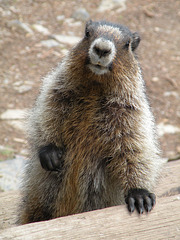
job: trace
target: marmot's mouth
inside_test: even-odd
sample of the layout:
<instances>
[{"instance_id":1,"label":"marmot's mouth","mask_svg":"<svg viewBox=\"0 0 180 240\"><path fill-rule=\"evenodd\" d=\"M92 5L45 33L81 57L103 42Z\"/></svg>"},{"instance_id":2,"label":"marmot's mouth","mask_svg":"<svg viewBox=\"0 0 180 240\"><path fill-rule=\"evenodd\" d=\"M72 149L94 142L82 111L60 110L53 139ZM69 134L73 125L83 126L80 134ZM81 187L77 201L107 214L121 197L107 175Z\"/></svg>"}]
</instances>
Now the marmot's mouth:
<instances>
[{"instance_id":1,"label":"marmot's mouth","mask_svg":"<svg viewBox=\"0 0 180 240\"><path fill-rule=\"evenodd\" d=\"M94 64L96 65L92 64L93 65L99 69L106 69L108 67L105 67L99 64Z\"/></svg>"},{"instance_id":2,"label":"marmot's mouth","mask_svg":"<svg viewBox=\"0 0 180 240\"><path fill-rule=\"evenodd\" d=\"M100 75L108 73L111 69L111 65L109 65L105 67L99 64L94 64L90 63L89 65L88 63L88 66L93 73Z\"/></svg>"}]
</instances>

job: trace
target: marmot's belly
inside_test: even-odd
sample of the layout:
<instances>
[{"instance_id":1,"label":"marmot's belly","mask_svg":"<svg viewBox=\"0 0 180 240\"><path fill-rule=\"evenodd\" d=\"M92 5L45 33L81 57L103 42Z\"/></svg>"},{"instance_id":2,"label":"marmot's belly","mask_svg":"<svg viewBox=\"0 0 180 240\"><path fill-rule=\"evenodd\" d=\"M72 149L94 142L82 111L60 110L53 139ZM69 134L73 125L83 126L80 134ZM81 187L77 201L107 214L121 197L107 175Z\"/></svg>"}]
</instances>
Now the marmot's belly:
<instances>
[{"instance_id":1,"label":"marmot's belly","mask_svg":"<svg viewBox=\"0 0 180 240\"><path fill-rule=\"evenodd\" d=\"M113 119L112 115L97 114L98 113L92 110L96 107L87 109L89 110L84 111L82 109L75 109L66 121L63 127L63 132L62 137L65 145L68 151L70 151L80 158L101 158L111 156L114 151L118 148L120 143L121 131L119 121L119 119Z\"/></svg>"},{"instance_id":2,"label":"marmot's belly","mask_svg":"<svg viewBox=\"0 0 180 240\"><path fill-rule=\"evenodd\" d=\"M116 205L121 203L121 187L118 179L109 179L110 174L107 165L111 161L113 161L113 157L116 157L121 148L121 145L123 141L122 136L122 125L121 121L125 120L124 116L119 116L116 108L112 109L103 108L103 109L98 108L98 102L91 101L85 109L83 104L74 108L66 120L63 126L62 138L66 147L65 165L69 167L64 177L62 204L66 208L66 212L75 213L80 209L83 211L96 209L104 207ZM123 133L125 136L125 129L123 129Z\"/></svg>"}]
</instances>

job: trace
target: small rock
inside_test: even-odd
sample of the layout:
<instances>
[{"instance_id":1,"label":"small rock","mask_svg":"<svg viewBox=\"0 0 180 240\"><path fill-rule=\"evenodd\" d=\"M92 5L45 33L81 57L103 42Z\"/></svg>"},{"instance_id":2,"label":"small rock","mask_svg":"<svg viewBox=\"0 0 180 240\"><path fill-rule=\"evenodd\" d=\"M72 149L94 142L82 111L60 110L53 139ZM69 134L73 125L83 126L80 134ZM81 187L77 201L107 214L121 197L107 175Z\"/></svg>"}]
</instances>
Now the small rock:
<instances>
[{"instance_id":1,"label":"small rock","mask_svg":"<svg viewBox=\"0 0 180 240\"><path fill-rule=\"evenodd\" d=\"M152 80L154 82L158 82L159 80L159 78L157 77L153 77Z\"/></svg>"},{"instance_id":2,"label":"small rock","mask_svg":"<svg viewBox=\"0 0 180 240\"><path fill-rule=\"evenodd\" d=\"M27 110L25 109L9 109L7 110L3 113L0 115L0 119L3 120L17 120L24 119L27 113Z\"/></svg>"},{"instance_id":3,"label":"small rock","mask_svg":"<svg viewBox=\"0 0 180 240\"><path fill-rule=\"evenodd\" d=\"M9 22L8 25L8 26L13 27L17 27L28 33L32 35L33 33L32 29L25 23L20 22L22 21L17 20L13 20Z\"/></svg>"},{"instance_id":4,"label":"small rock","mask_svg":"<svg viewBox=\"0 0 180 240\"><path fill-rule=\"evenodd\" d=\"M0 12L1 16L6 17L11 16L11 11L7 10L6 11L1 8L0 7Z\"/></svg>"},{"instance_id":5,"label":"small rock","mask_svg":"<svg viewBox=\"0 0 180 240\"><path fill-rule=\"evenodd\" d=\"M177 109L176 114L180 119L180 110L178 110Z\"/></svg>"},{"instance_id":6,"label":"small rock","mask_svg":"<svg viewBox=\"0 0 180 240\"><path fill-rule=\"evenodd\" d=\"M154 28L155 32L162 32L162 29L158 27L156 27Z\"/></svg>"},{"instance_id":7,"label":"small rock","mask_svg":"<svg viewBox=\"0 0 180 240\"><path fill-rule=\"evenodd\" d=\"M73 14L72 17L77 20L83 21L87 21L90 17L90 16L86 9L84 8L79 8L81 9L77 9Z\"/></svg>"},{"instance_id":8,"label":"small rock","mask_svg":"<svg viewBox=\"0 0 180 240\"><path fill-rule=\"evenodd\" d=\"M29 152L28 149L21 149L20 154L24 156L28 156Z\"/></svg>"},{"instance_id":9,"label":"small rock","mask_svg":"<svg viewBox=\"0 0 180 240\"><path fill-rule=\"evenodd\" d=\"M162 136L166 134L173 134L180 133L180 128L176 126L171 125L169 124L159 123L157 126L158 135L161 137Z\"/></svg>"},{"instance_id":10,"label":"small rock","mask_svg":"<svg viewBox=\"0 0 180 240\"><path fill-rule=\"evenodd\" d=\"M73 18L66 18L64 21L64 23L68 25L70 27L77 27L82 26L82 21L77 21Z\"/></svg>"},{"instance_id":11,"label":"small rock","mask_svg":"<svg viewBox=\"0 0 180 240\"><path fill-rule=\"evenodd\" d=\"M65 16L64 15L60 15L56 17L57 21L62 22L65 18Z\"/></svg>"},{"instance_id":12,"label":"small rock","mask_svg":"<svg viewBox=\"0 0 180 240\"><path fill-rule=\"evenodd\" d=\"M82 21L76 21L68 24L70 28L71 27L78 27L82 26ZM74 33L73 32L73 34L74 34Z\"/></svg>"},{"instance_id":13,"label":"small rock","mask_svg":"<svg viewBox=\"0 0 180 240\"><path fill-rule=\"evenodd\" d=\"M66 24L70 24L74 22L74 19L72 18L66 18L65 21Z\"/></svg>"},{"instance_id":14,"label":"small rock","mask_svg":"<svg viewBox=\"0 0 180 240\"><path fill-rule=\"evenodd\" d=\"M43 34L44 35L49 35L50 34L49 30L45 27L39 24L35 24L32 26L33 28L34 29L38 32Z\"/></svg>"},{"instance_id":15,"label":"small rock","mask_svg":"<svg viewBox=\"0 0 180 240\"><path fill-rule=\"evenodd\" d=\"M13 152L14 152L14 149L10 148L6 146L0 145L0 152L4 151Z\"/></svg>"},{"instance_id":16,"label":"small rock","mask_svg":"<svg viewBox=\"0 0 180 240\"><path fill-rule=\"evenodd\" d=\"M41 45L45 47L52 48L50 47L55 47L59 46L59 44L56 40L50 39L49 40L45 40L41 41Z\"/></svg>"},{"instance_id":17,"label":"small rock","mask_svg":"<svg viewBox=\"0 0 180 240\"><path fill-rule=\"evenodd\" d=\"M23 176L23 170L25 163L25 157L21 156L16 156L15 159L4 161L0 162L0 189L4 191L14 190L18 190L20 188L22 176Z\"/></svg>"},{"instance_id":18,"label":"small rock","mask_svg":"<svg viewBox=\"0 0 180 240\"><path fill-rule=\"evenodd\" d=\"M109 11L115 9L116 9L117 12L121 12L125 10L126 8L126 0L102 0L102 1L98 9L96 10L99 12Z\"/></svg>"},{"instance_id":19,"label":"small rock","mask_svg":"<svg viewBox=\"0 0 180 240\"><path fill-rule=\"evenodd\" d=\"M19 130L23 132L25 132L25 125L23 121L24 120L10 120L12 121L8 120L7 119L7 123L13 127L14 128Z\"/></svg>"},{"instance_id":20,"label":"small rock","mask_svg":"<svg viewBox=\"0 0 180 240\"><path fill-rule=\"evenodd\" d=\"M177 92L173 91L167 91L166 93L165 91L163 95L166 97L173 96L177 98L179 98L179 94Z\"/></svg>"},{"instance_id":21,"label":"small rock","mask_svg":"<svg viewBox=\"0 0 180 240\"><path fill-rule=\"evenodd\" d=\"M51 35L51 37L58 41L58 42L70 45L74 45L78 43L81 39L82 38L74 36L60 35Z\"/></svg>"},{"instance_id":22,"label":"small rock","mask_svg":"<svg viewBox=\"0 0 180 240\"><path fill-rule=\"evenodd\" d=\"M20 86L14 87L14 88L18 93L22 94L28 92L32 89L32 86L26 85L22 85Z\"/></svg>"},{"instance_id":23,"label":"small rock","mask_svg":"<svg viewBox=\"0 0 180 240\"><path fill-rule=\"evenodd\" d=\"M180 144L179 147L178 145L176 149L179 154L180 152Z\"/></svg>"},{"instance_id":24,"label":"small rock","mask_svg":"<svg viewBox=\"0 0 180 240\"><path fill-rule=\"evenodd\" d=\"M13 86L18 87L16 86L21 86L23 83L23 81L17 81L13 83Z\"/></svg>"},{"instance_id":25,"label":"small rock","mask_svg":"<svg viewBox=\"0 0 180 240\"><path fill-rule=\"evenodd\" d=\"M21 143L25 143L25 140L20 138L13 138L13 141L16 142Z\"/></svg>"},{"instance_id":26,"label":"small rock","mask_svg":"<svg viewBox=\"0 0 180 240\"><path fill-rule=\"evenodd\" d=\"M10 6L9 8L13 13L17 13L16 14L20 12L20 9L18 9L14 6Z\"/></svg>"},{"instance_id":27,"label":"small rock","mask_svg":"<svg viewBox=\"0 0 180 240\"><path fill-rule=\"evenodd\" d=\"M66 56L67 55L69 51L66 49L62 49L61 52L63 56Z\"/></svg>"},{"instance_id":28,"label":"small rock","mask_svg":"<svg viewBox=\"0 0 180 240\"><path fill-rule=\"evenodd\" d=\"M3 84L8 85L10 81L8 81L10 80L6 78L3 80Z\"/></svg>"}]
</instances>

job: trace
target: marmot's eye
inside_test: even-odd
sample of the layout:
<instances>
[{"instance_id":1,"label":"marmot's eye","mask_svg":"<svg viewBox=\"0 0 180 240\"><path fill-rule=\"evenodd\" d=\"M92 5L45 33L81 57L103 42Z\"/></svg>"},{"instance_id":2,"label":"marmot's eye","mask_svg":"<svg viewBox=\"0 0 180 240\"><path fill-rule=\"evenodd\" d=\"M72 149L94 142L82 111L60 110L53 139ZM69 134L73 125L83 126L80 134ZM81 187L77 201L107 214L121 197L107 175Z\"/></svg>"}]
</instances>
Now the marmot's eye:
<instances>
[{"instance_id":1,"label":"marmot's eye","mask_svg":"<svg viewBox=\"0 0 180 240\"><path fill-rule=\"evenodd\" d=\"M125 43L124 48L128 49L130 44L130 40L129 40Z\"/></svg>"}]
</instances>

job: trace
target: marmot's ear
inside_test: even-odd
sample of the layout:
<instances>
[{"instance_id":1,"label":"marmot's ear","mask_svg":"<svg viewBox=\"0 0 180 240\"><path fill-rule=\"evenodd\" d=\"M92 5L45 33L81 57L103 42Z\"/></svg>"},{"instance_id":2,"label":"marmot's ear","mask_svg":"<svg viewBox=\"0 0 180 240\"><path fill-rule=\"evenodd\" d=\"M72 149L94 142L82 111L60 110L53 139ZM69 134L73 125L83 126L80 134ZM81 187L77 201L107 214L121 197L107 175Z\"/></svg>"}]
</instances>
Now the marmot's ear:
<instances>
[{"instance_id":1,"label":"marmot's ear","mask_svg":"<svg viewBox=\"0 0 180 240\"><path fill-rule=\"evenodd\" d=\"M91 19L86 22L86 27L90 26L92 24L92 20Z\"/></svg>"},{"instance_id":2,"label":"marmot's ear","mask_svg":"<svg viewBox=\"0 0 180 240\"><path fill-rule=\"evenodd\" d=\"M133 34L133 38L131 46L132 46L132 51L133 51L137 48L139 44L141 39L138 33L136 32L134 33Z\"/></svg>"},{"instance_id":3,"label":"marmot's ear","mask_svg":"<svg viewBox=\"0 0 180 240\"><path fill-rule=\"evenodd\" d=\"M90 21L87 21L85 29L85 36L87 39L90 35L91 30L90 27L92 23L92 20L88 20Z\"/></svg>"}]
</instances>

